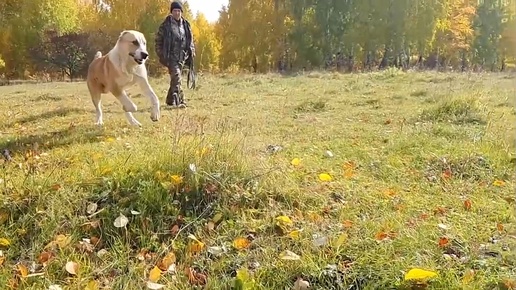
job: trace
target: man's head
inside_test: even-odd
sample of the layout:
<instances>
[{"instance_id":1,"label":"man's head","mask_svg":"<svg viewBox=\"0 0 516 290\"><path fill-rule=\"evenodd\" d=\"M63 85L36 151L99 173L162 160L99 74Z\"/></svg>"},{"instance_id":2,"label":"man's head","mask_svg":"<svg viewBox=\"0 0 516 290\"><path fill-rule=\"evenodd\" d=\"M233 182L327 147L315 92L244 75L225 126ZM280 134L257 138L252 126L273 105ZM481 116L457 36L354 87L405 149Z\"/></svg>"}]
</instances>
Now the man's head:
<instances>
[{"instance_id":1,"label":"man's head","mask_svg":"<svg viewBox=\"0 0 516 290\"><path fill-rule=\"evenodd\" d=\"M179 20L181 18L183 10L182 4L181 3L177 1L173 1L171 4L170 12L173 17L175 20Z\"/></svg>"}]
</instances>

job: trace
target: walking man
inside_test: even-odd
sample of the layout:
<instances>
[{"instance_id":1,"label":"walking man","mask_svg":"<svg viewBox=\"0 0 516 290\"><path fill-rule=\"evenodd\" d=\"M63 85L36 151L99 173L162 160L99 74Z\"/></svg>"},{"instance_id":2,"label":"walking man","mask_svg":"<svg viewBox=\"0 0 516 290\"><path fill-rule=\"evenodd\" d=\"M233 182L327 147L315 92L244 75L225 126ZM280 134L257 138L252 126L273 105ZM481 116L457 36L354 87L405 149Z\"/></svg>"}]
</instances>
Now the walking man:
<instances>
[{"instance_id":1,"label":"walking man","mask_svg":"<svg viewBox=\"0 0 516 290\"><path fill-rule=\"evenodd\" d=\"M183 10L181 2L173 1L171 4L170 13L160 25L155 37L155 50L161 64L167 67L171 78L170 85L166 99L166 104L170 106L187 107L184 98L184 93L181 87L181 74L185 62L192 61L195 56L194 42L190 24L182 15Z\"/></svg>"}]
</instances>

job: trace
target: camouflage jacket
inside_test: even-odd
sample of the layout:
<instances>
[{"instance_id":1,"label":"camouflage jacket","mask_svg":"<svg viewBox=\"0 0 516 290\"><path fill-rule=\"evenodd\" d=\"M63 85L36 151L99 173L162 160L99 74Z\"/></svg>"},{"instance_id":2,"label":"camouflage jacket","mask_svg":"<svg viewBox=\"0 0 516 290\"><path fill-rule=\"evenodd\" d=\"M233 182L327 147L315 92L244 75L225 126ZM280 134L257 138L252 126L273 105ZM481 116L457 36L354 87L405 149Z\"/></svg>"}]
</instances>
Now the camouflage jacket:
<instances>
[{"instance_id":1,"label":"camouflage jacket","mask_svg":"<svg viewBox=\"0 0 516 290\"><path fill-rule=\"evenodd\" d=\"M190 24L186 19L181 18L182 25L183 23L184 33L177 21L176 22L170 14L160 25L155 37L155 51L161 64L168 67L172 62L183 62L188 55L188 60L191 60L195 50L193 37Z\"/></svg>"}]
</instances>

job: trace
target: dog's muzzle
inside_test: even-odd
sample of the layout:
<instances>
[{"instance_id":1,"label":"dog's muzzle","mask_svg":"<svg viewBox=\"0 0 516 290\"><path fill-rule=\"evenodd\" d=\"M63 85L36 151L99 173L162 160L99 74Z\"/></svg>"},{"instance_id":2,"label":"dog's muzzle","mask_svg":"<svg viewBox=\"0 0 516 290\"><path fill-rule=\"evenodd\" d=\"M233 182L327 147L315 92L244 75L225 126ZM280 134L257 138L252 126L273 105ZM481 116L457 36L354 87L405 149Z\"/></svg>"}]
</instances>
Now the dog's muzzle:
<instances>
[{"instance_id":1,"label":"dog's muzzle","mask_svg":"<svg viewBox=\"0 0 516 290\"><path fill-rule=\"evenodd\" d=\"M137 58L135 53L131 53L133 52L129 53L130 56L134 58L133 59L137 64L141 65L143 62L143 61L147 59L149 55L148 54L144 52L140 52L141 58Z\"/></svg>"}]
</instances>

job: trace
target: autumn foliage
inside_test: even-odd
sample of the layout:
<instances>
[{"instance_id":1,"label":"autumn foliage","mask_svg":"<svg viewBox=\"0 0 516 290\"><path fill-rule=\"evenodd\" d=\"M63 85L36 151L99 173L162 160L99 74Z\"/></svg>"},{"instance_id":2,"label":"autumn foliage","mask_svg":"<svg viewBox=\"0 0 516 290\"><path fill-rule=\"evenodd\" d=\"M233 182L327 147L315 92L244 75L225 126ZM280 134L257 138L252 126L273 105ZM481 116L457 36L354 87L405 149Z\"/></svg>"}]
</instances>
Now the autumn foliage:
<instances>
[{"instance_id":1,"label":"autumn foliage","mask_svg":"<svg viewBox=\"0 0 516 290\"><path fill-rule=\"evenodd\" d=\"M203 14L194 15L185 0L185 17L192 22L197 48L196 67L202 71L245 71L258 72L327 69L342 71L367 71L391 67L466 71L505 70L513 66L516 55L516 26L514 0L503 1L433 0L408 1L402 0L376 1L266 0L262 1L230 0L228 7L220 7L220 17L216 23L209 23ZM0 76L7 78L23 78L43 76L72 77L83 75L88 62L98 48L105 52L114 44L121 29L137 29L146 34L151 54L149 65L151 73L158 74L166 71L156 62L152 40L159 24L169 11L169 0L146 0L140 1L104 0L102 5L86 4L91 1L63 0L22 0L18 1L0 0ZM56 40L64 40L76 48L67 48L59 51L76 53L65 61L49 61L42 49L47 47L49 31L55 34ZM87 45L83 45L84 38L77 35L87 35ZM68 37L69 32L77 36Z\"/></svg>"}]
</instances>

